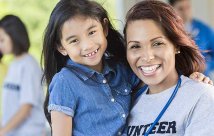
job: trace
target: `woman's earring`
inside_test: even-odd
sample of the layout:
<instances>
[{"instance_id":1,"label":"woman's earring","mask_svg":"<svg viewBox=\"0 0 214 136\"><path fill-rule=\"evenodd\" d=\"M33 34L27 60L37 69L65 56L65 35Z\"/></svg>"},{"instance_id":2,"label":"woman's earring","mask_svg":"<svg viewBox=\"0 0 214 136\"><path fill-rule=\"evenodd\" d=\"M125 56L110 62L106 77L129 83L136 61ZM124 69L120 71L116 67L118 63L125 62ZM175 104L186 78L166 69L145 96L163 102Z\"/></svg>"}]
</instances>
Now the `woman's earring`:
<instances>
[{"instance_id":1,"label":"woman's earring","mask_svg":"<svg viewBox=\"0 0 214 136\"><path fill-rule=\"evenodd\" d=\"M177 54L181 53L180 52L179 49L176 53Z\"/></svg>"}]
</instances>

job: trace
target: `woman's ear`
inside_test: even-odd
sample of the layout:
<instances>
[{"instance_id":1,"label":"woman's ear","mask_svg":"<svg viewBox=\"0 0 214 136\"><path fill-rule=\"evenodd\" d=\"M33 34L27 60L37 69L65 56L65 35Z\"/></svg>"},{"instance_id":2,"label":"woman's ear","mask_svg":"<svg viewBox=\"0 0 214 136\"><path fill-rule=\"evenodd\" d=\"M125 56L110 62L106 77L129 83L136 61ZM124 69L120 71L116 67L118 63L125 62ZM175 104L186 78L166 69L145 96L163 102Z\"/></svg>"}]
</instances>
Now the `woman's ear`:
<instances>
[{"instance_id":1,"label":"woman's ear","mask_svg":"<svg viewBox=\"0 0 214 136\"><path fill-rule=\"evenodd\" d=\"M107 18L104 18L103 21L103 30L106 37L108 36L108 28L109 28L108 24L109 22Z\"/></svg>"},{"instance_id":2,"label":"woman's ear","mask_svg":"<svg viewBox=\"0 0 214 136\"><path fill-rule=\"evenodd\" d=\"M63 46L59 46L57 49L63 56L67 56L68 54L66 50L65 50Z\"/></svg>"}]
</instances>

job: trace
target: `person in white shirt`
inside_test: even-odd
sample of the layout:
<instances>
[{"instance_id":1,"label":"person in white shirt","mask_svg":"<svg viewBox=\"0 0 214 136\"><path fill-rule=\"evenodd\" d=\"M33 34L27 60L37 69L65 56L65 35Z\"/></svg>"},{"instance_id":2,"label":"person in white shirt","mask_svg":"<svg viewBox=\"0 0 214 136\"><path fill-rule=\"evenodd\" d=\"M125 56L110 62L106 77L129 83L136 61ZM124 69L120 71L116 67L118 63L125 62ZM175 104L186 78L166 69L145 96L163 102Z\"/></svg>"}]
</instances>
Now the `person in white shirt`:
<instances>
[{"instance_id":1,"label":"person in white shirt","mask_svg":"<svg viewBox=\"0 0 214 136\"><path fill-rule=\"evenodd\" d=\"M45 132L45 117L43 111L44 92L43 91L41 82L42 72L39 65L36 61L28 52L30 45L29 39L26 28L21 20L17 16L11 15L7 15L0 20L0 49L3 54L14 54L14 59L10 65L3 84L2 103L2 126L0 129L0 136L42 136Z\"/></svg>"}]
</instances>

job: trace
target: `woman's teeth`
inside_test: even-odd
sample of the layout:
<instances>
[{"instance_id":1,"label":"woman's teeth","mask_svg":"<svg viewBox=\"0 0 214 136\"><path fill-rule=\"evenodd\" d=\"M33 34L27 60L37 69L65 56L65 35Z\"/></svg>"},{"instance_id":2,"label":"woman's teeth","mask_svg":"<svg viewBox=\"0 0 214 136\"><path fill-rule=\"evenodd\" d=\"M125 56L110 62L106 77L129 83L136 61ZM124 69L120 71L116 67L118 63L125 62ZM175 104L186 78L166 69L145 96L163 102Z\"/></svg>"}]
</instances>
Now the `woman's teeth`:
<instances>
[{"instance_id":1,"label":"woman's teeth","mask_svg":"<svg viewBox=\"0 0 214 136\"><path fill-rule=\"evenodd\" d=\"M154 65L150 66L143 66L139 67L141 71L143 71L145 73L154 73L152 72L157 71L155 70L161 66L159 65Z\"/></svg>"}]
</instances>

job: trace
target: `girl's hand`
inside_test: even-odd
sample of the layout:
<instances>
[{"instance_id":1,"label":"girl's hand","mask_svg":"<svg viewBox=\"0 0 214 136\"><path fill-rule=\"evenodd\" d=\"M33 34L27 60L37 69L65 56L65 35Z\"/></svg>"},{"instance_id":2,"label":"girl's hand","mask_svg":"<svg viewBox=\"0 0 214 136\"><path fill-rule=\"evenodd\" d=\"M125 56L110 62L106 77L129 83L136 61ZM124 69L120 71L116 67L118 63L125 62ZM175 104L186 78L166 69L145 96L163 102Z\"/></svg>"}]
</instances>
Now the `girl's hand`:
<instances>
[{"instance_id":1,"label":"girl's hand","mask_svg":"<svg viewBox=\"0 0 214 136\"><path fill-rule=\"evenodd\" d=\"M213 85L213 81L208 77L207 78L204 74L197 72L195 72L193 73L188 77L194 80L208 84Z\"/></svg>"}]
</instances>

